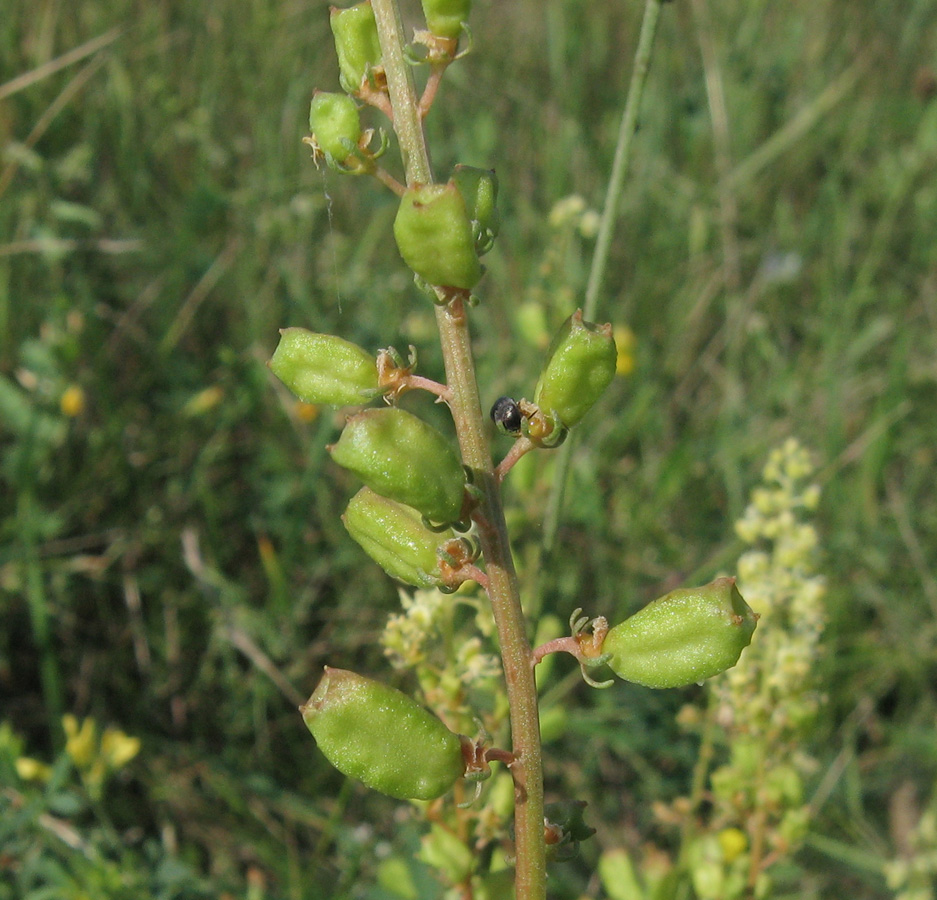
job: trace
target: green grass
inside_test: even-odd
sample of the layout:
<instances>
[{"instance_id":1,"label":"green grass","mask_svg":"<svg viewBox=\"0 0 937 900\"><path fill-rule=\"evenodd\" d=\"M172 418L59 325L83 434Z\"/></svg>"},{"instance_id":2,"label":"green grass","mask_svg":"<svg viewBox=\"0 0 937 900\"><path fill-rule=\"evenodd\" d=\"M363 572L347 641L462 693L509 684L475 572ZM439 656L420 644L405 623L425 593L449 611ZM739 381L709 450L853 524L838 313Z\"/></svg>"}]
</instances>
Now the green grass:
<instances>
[{"instance_id":1,"label":"green grass","mask_svg":"<svg viewBox=\"0 0 937 900\"><path fill-rule=\"evenodd\" d=\"M367 347L418 345L423 373L440 376L429 305L412 287L390 239L393 200L375 185L316 170L301 143L313 88L337 88L325 4L84 2L73 7L12 0L0 21L0 707L32 757L54 758L62 710L114 724L143 741L143 751L95 809L78 818L123 874L95 895L246 896L349 899L374 880L373 857L355 826L368 821L379 836L412 840L412 827L393 823L395 806L344 782L317 753L291 701L257 664L266 659L301 696L311 690L323 662L385 672L376 638L397 591L347 538L338 518L354 483L326 459L340 422L330 411L305 424L263 366L285 324L336 332ZM793 434L813 449L824 476L821 522L831 622L820 673L828 701L809 749L821 762L816 781L844 762L816 823L819 835L865 856L894 854L886 809L906 780L926 799L937 772L937 550L937 300L934 225L937 220L937 96L926 80L936 67L937 12L931 3L822 2L794 7L757 1L711 5L713 43L726 96L738 287L724 288L719 181L696 20L683 1L665 7L599 315L635 331L637 365L590 416L575 459L556 551L542 562L540 605L565 619L573 606L617 618L676 583L728 567L739 550L731 529L771 447ZM597 209L605 190L642 4L528 2L479 4L472 17L476 51L451 71L427 125L437 173L458 161L498 168L505 219L475 314L483 398L533 392L540 352L517 336L518 309L536 302L557 325L584 292L591 242L548 225L551 206L575 192ZM577 685L571 732L548 749L548 792L567 787L592 803L603 840L621 843L624 827L654 837L649 803L683 792L695 748L670 722L683 696L629 690L621 725L622 689L596 695ZM885 897L883 881L817 844L802 859L808 896ZM545 510L552 462L539 458L508 491L522 570ZM30 819L18 825L74 874L80 857ZM583 891L596 848L556 879L558 897ZM48 74L41 67L116 27L105 47ZM159 860L185 865L186 889L157 894ZM66 419L58 400L70 383L85 390L85 412ZM0 857L0 897L29 896L3 886L19 877ZM2 87L31 72L36 78L11 94Z\"/></svg>"}]
</instances>

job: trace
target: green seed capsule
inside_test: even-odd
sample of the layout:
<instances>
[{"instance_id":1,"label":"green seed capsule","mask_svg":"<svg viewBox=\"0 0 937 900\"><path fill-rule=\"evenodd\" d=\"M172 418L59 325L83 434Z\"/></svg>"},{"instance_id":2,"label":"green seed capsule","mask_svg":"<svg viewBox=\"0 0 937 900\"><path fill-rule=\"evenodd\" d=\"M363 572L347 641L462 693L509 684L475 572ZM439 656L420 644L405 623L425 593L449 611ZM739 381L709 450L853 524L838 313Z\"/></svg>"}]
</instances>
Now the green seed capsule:
<instances>
[{"instance_id":1,"label":"green seed capsule","mask_svg":"<svg viewBox=\"0 0 937 900\"><path fill-rule=\"evenodd\" d=\"M345 94L316 91L310 106L310 128L320 149L341 163L354 151L362 134L358 107L353 99Z\"/></svg>"},{"instance_id":2,"label":"green seed capsule","mask_svg":"<svg viewBox=\"0 0 937 900\"><path fill-rule=\"evenodd\" d=\"M464 471L450 442L438 431L415 416L399 408L368 409L349 419L338 442L330 448L335 462L356 474L370 488L381 495L414 508L433 522L449 523L459 520L463 502L464 486Z\"/></svg>"},{"instance_id":3,"label":"green seed capsule","mask_svg":"<svg viewBox=\"0 0 937 900\"><path fill-rule=\"evenodd\" d=\"M494 170L488 170L459 164L453 171L452 180L462 196L471 223L477 255L482 255L490 250L500 229L500 217L497 205L498 183Z\"/></svg>"},{"instance_id":4,"label":"green seed capsule","mask_svg":"<svg viewBox=\"0 0 937 900\"><path fill-rule=\"evenodd\" d=\"M330 7L330 21L339 62L341 86L349 93L355 94L360 90L362 82L369 70L381 65L382 56L374 14L370 2L365 2L345 9Z\"/></svg>"},{"instance_id":5,"label":"green seed capsule","mask_svg":"<svg viewBox=\"0 0 937 900\"><path fill-rule=\"evenodd\" d=\"M758 619L736 588L734 578L720 578L702 587L678 589L656 600L609 631L601 648L602 654L612 654L607 664L622 679L653 688L670 688L688 685L716 675L735 665L743 649L750 643Z\"/></svg>"},{"instance_id":6,"label":"green seed capsule","mask_svg":"<svg viewBox=\"0 0 937 900\"><path fill-rule=\"evenodd\" d=\"M326 667L324 676L307 703L300 708L305 723L328 761L345 775L359 780L373 789L396 798L430 800L444 795L465 771L461 738L411 698L394 688L345 670Z\"/></svg>"},{"instance_id":7,"label":"green seed capsule","mask_svg":"<svg viewBox=\"0 0 937 900\"><path fill-rule=\"evenodd\" d=\"M534 401L545 414L554 414L566 428L577 424L595 403L611 382L616 370L617 354L610 324L598 325L582 321L582 310L577 310L563 325L552 342L546 364L536 387Z\"/></svg>"},{"instance_id":8,"label":"green seed capsule","mask_svg":"<svg viewBox=\"0 0 937 900\"><path fill-rule=\"evenodd\" d=\"M293 327L281 330L280 342L269 363L271 370L297 397L310 404L356 405L368 402L380 394L376 359L360 347L337 336L315 333L302 328Z\"/></svg>"},{"instance_id":9,"label":"green seed capsule","mask_svg":"<svg viewBox=\"0 0 937 900\"><path fill-rule=\"evenodd\" d=\"M402 258L413 271L431 285L470 290L481 277L483 271L476 254L471 222L462 195L453 182L444 185L433 184L410 187L402 198L394 224L394 235Z\"/></svg>"},{"instance_id":10,"label":"green seed capsule","mask_svg":"<svg viewBox=\"0 0 937 900\"><path fill-rule=\"evenodd\" d=\"M349 503L342 520L349 534L388 575L407 584L423 588L437 587L442 584L437 553L439 547L456 536L450 529L440 532L430 530L423 523L421 514L414 509L381 496L366 487L356 494Z\"/></svg>"},{"instance_id":11,"label":"green seed capsule","mask_svg":"<svg viewBox=\"0 0 937 900\"><path fill-rule=\"evenodd\" d=\"M471 5L471 0L422 0L422 6L428 29L435 36L456 40L462 32L462 25L468 21Z\"/></svg>"}]
</instances>

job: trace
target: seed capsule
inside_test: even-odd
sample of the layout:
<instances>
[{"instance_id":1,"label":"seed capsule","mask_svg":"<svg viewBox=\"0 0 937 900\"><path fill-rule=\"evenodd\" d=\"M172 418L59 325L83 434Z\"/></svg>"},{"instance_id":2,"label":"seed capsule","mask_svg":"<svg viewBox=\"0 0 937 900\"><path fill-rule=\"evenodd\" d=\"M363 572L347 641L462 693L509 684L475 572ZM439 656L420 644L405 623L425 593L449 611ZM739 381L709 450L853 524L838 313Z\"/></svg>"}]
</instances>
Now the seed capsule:
<instances>
[{"instance_id":1,"label":"seed capsule","mask_svg":"<svg viewBox=\"0 0 937 900\"><path fill-rule=\"evenodd\" d=\"M305 723L328 761L345 775L359 780L373 789L396 798L430 800L444 795L465 771L461 738L410 697L391 687L346 670L326 667L324 676L307 703L300 708Z\"/></svg>"},{"instance_id":2,"label":"seed capsule","mask_svg":"<svg viewBox=\"0 0 937 900\"><path fill-rule=\"evenodd\" d=\"M380 394L376 359L360 347L337 336L315 333L302 328L294 327L281 330L279 343L269 363L271 370L296 396L309 404L356 405L368 402Z\"/></svg>"},{"instance_id":3,"label":"seed capsule","mask_svg":"<svg viewBox=\"0 0 937 900\"><path fill-rule=\"evenodd\" d=\"M374 14L370 2L364 2L345 9L330 7L330 22L340 67L340 82L344 90L352 94L357 94L368 71L381 65L382 56Z\"/></svg>"},{"instance_id":4,"label":"seed capsule","mask_svg":"<svg viewBox=\"0 0 937 900\"><path fill-rule=\"evenodd\" d=\"M607 664L622 679L653 688L669 688L689 685L720 673L736 664L743 649L750 643L758 617L745 602L735 585L735 578L720 578L703 587L678 589L656 600L608 632L601 649L601 654L612 654Z\"/></svg>"},{"instance_id":5,"label":"seed capsule","mask_svg":"<svg viewBox=\"0 0 937 900\"><path fill-rule=\"evenodd\" d=\"M476 252L480 256L490 250L499 232L500 224L500 217L497 205L498 184L495 171L458 164L453 171L452 180L462 196L471 224Z\"/></svg>"},{"instance_id":6,"label":"seed capsule","mask_svg":"<svg viewBox=\"0 0 937 900\"><path fill-rule=\"evenodd\" d=\"M423 523L421 514L414 509L381 496L366 487L355 495L349 503L342 520L350 535L388 575L407 584L423 588L438 587L444 583L439 569L438 548L456 537L450 529L440 532L430 530Z\"/></svg>"},{"instance_id":7,"label":"seed capsule","mask_svg":"<svg viewBox=\"0 0 937 900\"><path fill-rule=\"evenodd\" d=\"M422 0L422 6L428 29L435 36L456 40L461 34L463 23L467 23L471 7L471 0Z\"/></svg>"},{"instance_id":8,"label":"seed capsule","mask_svg":"<svg viewBox=\"0 0 937 900\"><path fill-rule=\"evenodd\" d=\"M599 398L614 378L617 356L611 325L597 325L582 321L582 310L577 310L563 325L552 342L547 361L536 387L534 401L546 415L554 414L567 429L578 423Z\"/></svg>"},{"instance_id":9,"label":"seed capsule","mask_svg":"<svg viewBox=\"0 0 937 900\"><path fill-rule=\"evenodd\" d=\"M452 182L444 185L434 184L411 187L404 193L394 223L394 235L402 258L413 271L431 285L469 290L478 282L483 272L476 253L471 223L462 195Z\"/></svg>"},{"instance_id":10,"label":"seed capsule","mask_svg":"<svg viewBox=\"0 0 937 900\"><path fill-rule=\"evenodd\" d=\"M310 106L310 128L320 149L331 156L337 162L341 163L354 151L362 134L358 107L353 99L345 94L316 91Z\"/></svg>"},{"instance_id":11,"label":"seed capsule","mask_svg":"<svg viewBox=\"0 0 937 900\"><path fill-rule=\"evenodd\" d=\"M378 494L414 508L433 522L448 523L458 521L462 509L464 490L464 471L451 443L438 431L415 416L399 408L368 409L349 418L338 442L330 448L334 460L357 475L369 487Z\"/></svg>"}]
</instances>

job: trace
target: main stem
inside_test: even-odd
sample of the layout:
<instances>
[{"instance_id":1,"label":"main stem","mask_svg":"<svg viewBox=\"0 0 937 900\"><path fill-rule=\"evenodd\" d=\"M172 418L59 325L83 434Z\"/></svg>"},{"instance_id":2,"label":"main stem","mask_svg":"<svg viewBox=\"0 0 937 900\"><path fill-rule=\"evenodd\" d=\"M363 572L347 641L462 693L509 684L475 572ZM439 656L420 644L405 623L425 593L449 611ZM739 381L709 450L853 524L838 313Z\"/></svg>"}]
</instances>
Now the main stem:
<instances>
[{"instance_id":1,"label":"main stem","mask_svg":"<svg viewBox=\"0 0 937 900\"><path fill-rule=\"evenodd\" d=\"M489 582L488 591L498 632L510 709L513 751L517 762L512 766L515 788L516 900L546 900L542 765L538 709L531 654L498 484L495 477L477 385L467 318L462 300L435 307L448 385L452 393L450 404L464 465L470 468L482 498L475 518ZM411 69L403 56L403 32L397 0L372 0L380 41L396 131L409 185L433 181Z\"/></svg>"}]
</instances>

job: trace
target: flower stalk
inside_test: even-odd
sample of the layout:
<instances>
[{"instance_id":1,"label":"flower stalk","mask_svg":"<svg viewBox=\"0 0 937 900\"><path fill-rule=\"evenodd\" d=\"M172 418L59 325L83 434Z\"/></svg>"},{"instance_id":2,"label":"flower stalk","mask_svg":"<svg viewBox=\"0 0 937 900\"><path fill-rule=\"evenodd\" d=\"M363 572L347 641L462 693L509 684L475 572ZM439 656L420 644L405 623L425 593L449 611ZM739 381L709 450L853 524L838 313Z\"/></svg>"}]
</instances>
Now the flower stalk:
<instances>
[{"instance_id":1,"label":"flower stalk","mask_svg":"<svg viewBox=\"0 0 937 900\"><path fill-rule=\"evenodd\" d=\"M455 295L449 302L435 307L452 413L463 462L471 469L480 498L474 516L486 565L489 596L498 633L511 715L513 766L515 788L516 900L544 900L546 876L542 771L538 708L531 656L516 575L511 557L498 479L493 466L477 385L464 299ZM404 56L403 30L396 0L372 0L396 132L404 162L408 186L434 183L422 126L422 114L409 67Z\"/></svg>"}]
</instances>

